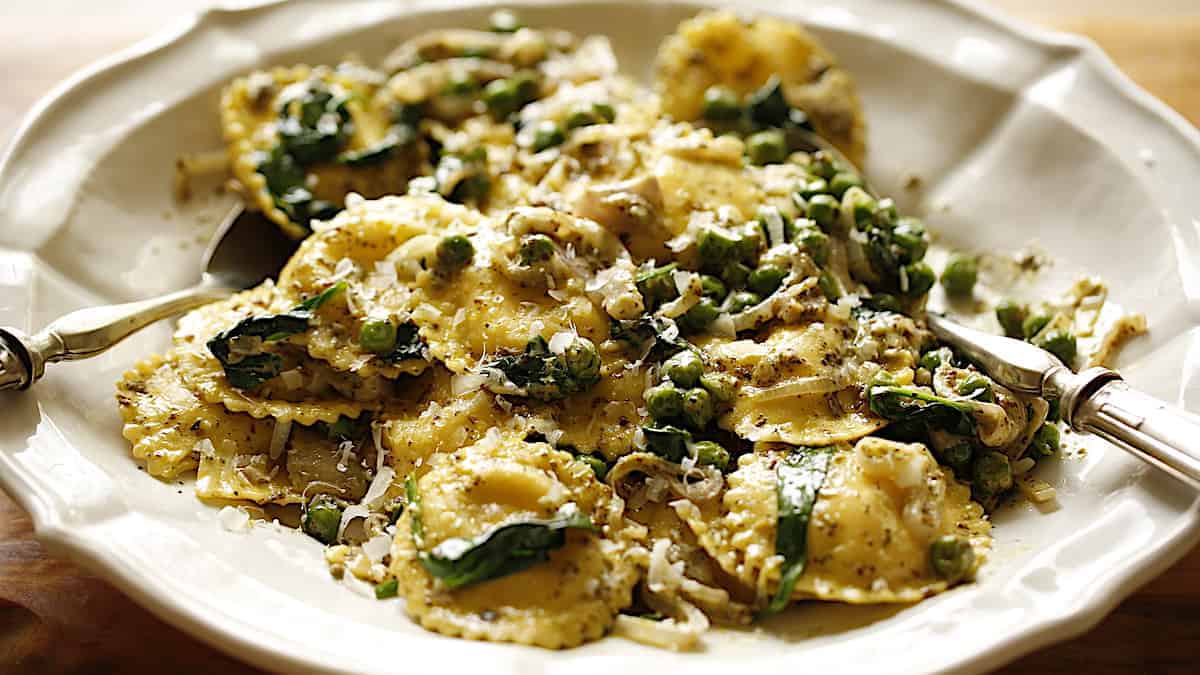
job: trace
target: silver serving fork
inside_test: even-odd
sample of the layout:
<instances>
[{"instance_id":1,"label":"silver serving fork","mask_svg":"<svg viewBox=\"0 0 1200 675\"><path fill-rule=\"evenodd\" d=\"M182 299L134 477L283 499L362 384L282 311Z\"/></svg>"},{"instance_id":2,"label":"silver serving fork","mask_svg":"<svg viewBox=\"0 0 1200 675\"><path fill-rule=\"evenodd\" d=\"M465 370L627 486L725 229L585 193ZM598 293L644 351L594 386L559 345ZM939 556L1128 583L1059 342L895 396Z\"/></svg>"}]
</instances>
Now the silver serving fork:
<instances>
[{"instance_id":1,"label":"silver serving fork","mask_svg":"<svg viewBox=\"0 0 1200 675\"><path fill-rule=\"evenodd\" d=\"M44 375L46 363L87 358L102 353L129 335L151 324L213 301L222 299L278 273L298 245L260 213L247 211L238 205L227 214L209 242L203 257L204 271L198 284L189 288L150 299L120 304L85 308L64 315L31 336L16 328L0 328L0 389L25 389Z\"/></svg>"}]
</instances>

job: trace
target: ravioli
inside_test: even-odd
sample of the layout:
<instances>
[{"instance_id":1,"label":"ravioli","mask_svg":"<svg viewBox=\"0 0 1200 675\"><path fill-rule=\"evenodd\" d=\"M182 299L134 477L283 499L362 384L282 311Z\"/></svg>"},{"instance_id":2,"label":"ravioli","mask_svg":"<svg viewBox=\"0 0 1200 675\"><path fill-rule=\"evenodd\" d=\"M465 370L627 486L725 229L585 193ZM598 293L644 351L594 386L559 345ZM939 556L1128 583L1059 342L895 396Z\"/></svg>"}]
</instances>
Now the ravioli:
<instances>
[{"instance_id":1,"label":"ravioli","mask_svg":"<svg viewBox=\"0 0 1200 675\"><path fill-rule=\"evenodd\" d=\"M283 360L282 373L253 390L239 389L230 384L221 365L205 345L210 338L247 317L270 313L269 307L279 312L293 304L280 296L270 281L264 285L197 309L183 317L175 334L176 350L173 361L182 381L206 403L219 404L232 411L247 413L256 418L268 417L311 425L319 421L332 423L343 417L357 418L363 411L380 407L388 389L378 380L335 372L285 341L275 349Z\"/></svg>"},{"instance_id":2,"label":"ravioli","mask_svg":"<svg viewBox=\"0 0 1200 675\"><path fill-rule=\"evenodd\" d=\"M170 479L199 466L195 447L202 437L195 432L207 417L222 414L219 406L206 405L184 383L175 357L155 356L137 364L117 385L117 401L124 424L122 435L131 443L133 457L145 462L146 469L151 475L163 479Z\"/></svg>"},{"instance_id":3,"label":"ravioli","mask_svg":"<svg viewBox=\"0 0 1200 675\"><path fill-rule=\"evenodd\" d=\"M883 602L913 602L946 589L948 583L934 575L930 565L930 544L940 535L956 535L968 540L975 550L976 567L983 561L991 527L978 503L971 501L970 489L956 480L952 473L938 464L923 445L898 443L868 436L856 444L852 452L835 453L811 517L808 536L808 563L794 590L796 596L861 604Z\"/></svg>"},{"instance_id":4,"label":"ravioli","mask_svg":"<svg viewBox=\"0 0 1200 675\"><path fill-rule=\"evenodd\" d=\"M570 502L591 519L598 532L567 530L565 545L549 552L549 559L507 576L452 590L442 587L420 563L412 534L412 509L407 510L398 523L392 550L392 569L409 614L425 628L448 635L562 648L597 639L611 627L620 608L628 606L639 569L627 558L638 533L620 518L620 504L587 466L543 443L531 443L497 432L464 449L436 456L428 472L417 482L426 547L434 547L451 537L474 537L494 527L535 518L549 518Z\"/></svg>"},{"instance_id":5,"label":"ravioli","mask_svg":"<svg viewBox=\"0 0 1200 675\"><path fill-rule=\"evenodd\" d=\"M422 358L409 358L395 362L361 347L358 337L365 321L389 321L398 325L407 322L412 305L410 289L399 282L419 274L423 265L428 263L439 239L446 234L468 232L477 227L482 218L478 212L433 196L406 196L367 201L351 199L348 208L306 241L280 274L279 289L295 302L327 289L332 278L346 285L342 295L323 307L302 339L310 355L327 362L336 370L353 372L362 377L378 374L390 378L419 373L429 364Z\"/></svg>"},{"instance_id":6,"label":"ravioli","mask_svg":"<svg viewBox=\"0 0 1200 675\"><path fill-rule=\"evenodd\" d=\"M795 599L812 598L859 604L890 602L913 602L946 589L949 584L935 575L930 564L930 544L941 535L956 535L967 540L975 550L975 568L984 558L991 528L980 505L970 500L970 489L953 478L953 474L940 467L922 444L903 444L868 436L852 447L837 447L814 505L808 527L807 562L792 594ZM756 590L760 603L777 587L781 569L774 542L778 516L775 465L780 455L768 451L742 456L737 469L728 476L729 488L718 507L677 504L676 509L695 534L701 546L730 574Z\"/></svg>"},{"instance_id":7,"label":"ravioli","mask_svg":"<svg viewBox=\"0 0 1200 675\"><path fill-rule=\"evenodd\" d=\"M307 83L315 83L345 101L352 130L342 150L351 153L369 151L387 140L391 127L391 110L383 103L374 103L374 94L383 80L383 76L360 65L348 63L336 68L300 65L289 68L277 68L234 80L221 94L221 121L234 177L242 187L249 205L261 211L291 236L300 238L308 234L309 226L284 210L281 196L272 194L262 168L279 142L278 130L281 103L295 96ZM382 196L417 173L424 158L422 150L412 146L401 152L390 152L376 161L354 163L323 161L302 168L314 198L324 200L339 208L348 194L356 193L368 196Z\"/></svg>"},{"instance_id":8,"label":"ravioli","mask_svg":"<svg viewBox=\"0 0 1200 675\"><path fill-rule=\"evenodd\" d=\"M660 48L656 63L656 88L662 100L663 112L679 120L690 121L701 117L704 92L711 85L722 85L741 95L748 94L764 84L773 74L781 77L787 101L805 111L819 133L830 140L856 165L861 165L865 154L865 124L860 102L852 79L838 64L836 58L800 26L770 17L743 20L730 12L705 12L682 23Z\"/></svg>"},{"instance_id":9,"label":"ravioli","mask_svg":"<svg viewBox=\"0 0 1200 675\"><path fill-rule=\"evenodd\" d=\"M862 385L851 378L858 373L841 368L847 358L847 340L855 333L850 326L830 321L800 326L781 326L771 329L765 340L710 341L703 346L714 367L737 378L739 389L731 409L720 420L721 426L753 442L780 442L794 445L821 446L855 440L882 428L887 422L868 412L858 389Z\"/></svg>"}]
</instances>

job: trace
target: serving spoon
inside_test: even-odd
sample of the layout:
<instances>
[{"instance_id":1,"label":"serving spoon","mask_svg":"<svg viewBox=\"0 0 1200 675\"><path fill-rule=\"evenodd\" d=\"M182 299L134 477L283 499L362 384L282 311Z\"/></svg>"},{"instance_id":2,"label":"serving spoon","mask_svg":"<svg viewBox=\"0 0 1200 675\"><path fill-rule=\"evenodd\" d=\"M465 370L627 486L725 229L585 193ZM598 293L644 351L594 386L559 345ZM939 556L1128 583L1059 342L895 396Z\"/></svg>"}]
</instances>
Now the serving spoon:
<instances>
[{"instance_id":1,"label":"serving spoon","mask_svg":"<svg viewBox=\"0 0 1200 675\"><path fill-rule=\"evenodd\" d=\"M225 298L238 291L255 285L279 272L298 245L262 214L245 210L240 204L228 212L207 245L202 259L203 271L198 283L188 288L146 300L85 308L66 314L31 336L13 327L0 328L0 389L26 389L44 375L46 363L87 358L102 353L133 333L151 324L208 303Z\"/></svg>"}]
</instances>

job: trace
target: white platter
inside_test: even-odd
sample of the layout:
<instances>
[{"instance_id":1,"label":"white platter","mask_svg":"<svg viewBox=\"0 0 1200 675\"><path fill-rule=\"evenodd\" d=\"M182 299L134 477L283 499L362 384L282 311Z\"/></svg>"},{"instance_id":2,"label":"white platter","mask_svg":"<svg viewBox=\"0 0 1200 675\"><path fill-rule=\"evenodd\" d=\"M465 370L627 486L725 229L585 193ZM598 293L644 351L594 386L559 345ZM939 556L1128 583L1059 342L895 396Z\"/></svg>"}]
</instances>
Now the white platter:
<instances>
[{"instance_id":1,"label":"white platter","mask_svg":"<svg viewBox=\"0 0 1200 675\"><path fill-rule=\"evenodd\" d=\"M863 672L981 671L1090 628L1119 601L1182 555L1200 534L1200 503L1194 493L1098 442L1042 472L1059 490L1059 509L1043 513L1023 504L996 514L997 549L979 582L918 605L898 608L800 607L756 631L712 633L699 653L674 654L611 638L568 652L452 640L424 632L406 620L398 603L370 599L330 580L316 543L294 532L263 527L239 534L220 527L215 510L194 500L189 486L157 482L134 466L121 435L112 384L137 358L165 346L170 327L160 325L92 361L55 366L31 392L0 395L0 484L32 514L40 539L118 586L156 614L237 657L268 669L313 672L474 673L485 663L489 673L731 672ZM1057 257L1046 283L1053 289L1083 269L1104 275L1120 304L1146 312L1153 333L1127 349L1122 371L1136 386L1197 411L1200 403L1200 206L1193 189L1200 172L1200 133L1122 76L1089 42L1016 25L967 3L908 0L744 1L742 9L788 15L811 26L857 78L869 116L871 180L959 246L1014 250L1036 239ZM348 1L324 4L312 1L205 13L77 75L37 106L0 163L0 323L31 329L79 306L145 296L185 285L197 276L200 245L231 198L205 193L184 206L172 202L169 177L178 154L219 147L215 98L222 82L253 67L297 61L328 62L353 52L373 62L399 39L432 27L483 24L488 10L452 0ZM657 41L698 4L630 2L513 2L532 23L610 35L626 72L646 75ZM902 189L912 175L921 177L921 189Z\"/></svg>"}]
</instances>

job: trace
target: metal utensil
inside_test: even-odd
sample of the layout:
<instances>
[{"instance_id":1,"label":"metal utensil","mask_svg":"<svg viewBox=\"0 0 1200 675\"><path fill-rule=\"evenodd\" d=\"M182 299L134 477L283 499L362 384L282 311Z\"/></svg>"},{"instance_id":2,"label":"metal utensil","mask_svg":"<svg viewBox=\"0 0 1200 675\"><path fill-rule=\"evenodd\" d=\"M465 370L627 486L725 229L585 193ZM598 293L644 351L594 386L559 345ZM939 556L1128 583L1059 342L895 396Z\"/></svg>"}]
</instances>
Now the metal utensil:
<instances>
[{"instance_id":1,"label":"metal utensil","mask_svg":"<svg viewBox=\"0 0 1200 675\"><path fill-rule=\"evenodd\" d=\"M120 304L85 308L66 314L31 336L16 328L0 328L0 389L26 389L44 374L46 363L87 358L102 353L129 335L151 324L213 301L222 299L239 290L253 286L278 272L298 245L260 213L246 211L239 205L230 211L217 229L204 252L202 276L199 283L189 288L150 299Z\"/></svg>"},{"instance_id":2,"label":"metal utensil","mask_svg":"<svg viewBox=\"0 0 1200 675\"><path fill-rule=\"evenodd\" d=\"M1075 374L1050 353L1029 343L971 329L932 313L927 316L929 327L939 339L962 351L1000 384L1018 392L1059 400L1061 417L1075 431L1095 434L1181 479L1200 487L1200 417L1179 409L1129 387L1117 372L1104 368L1091 368Z\"/></svg>"}]
</instances>

